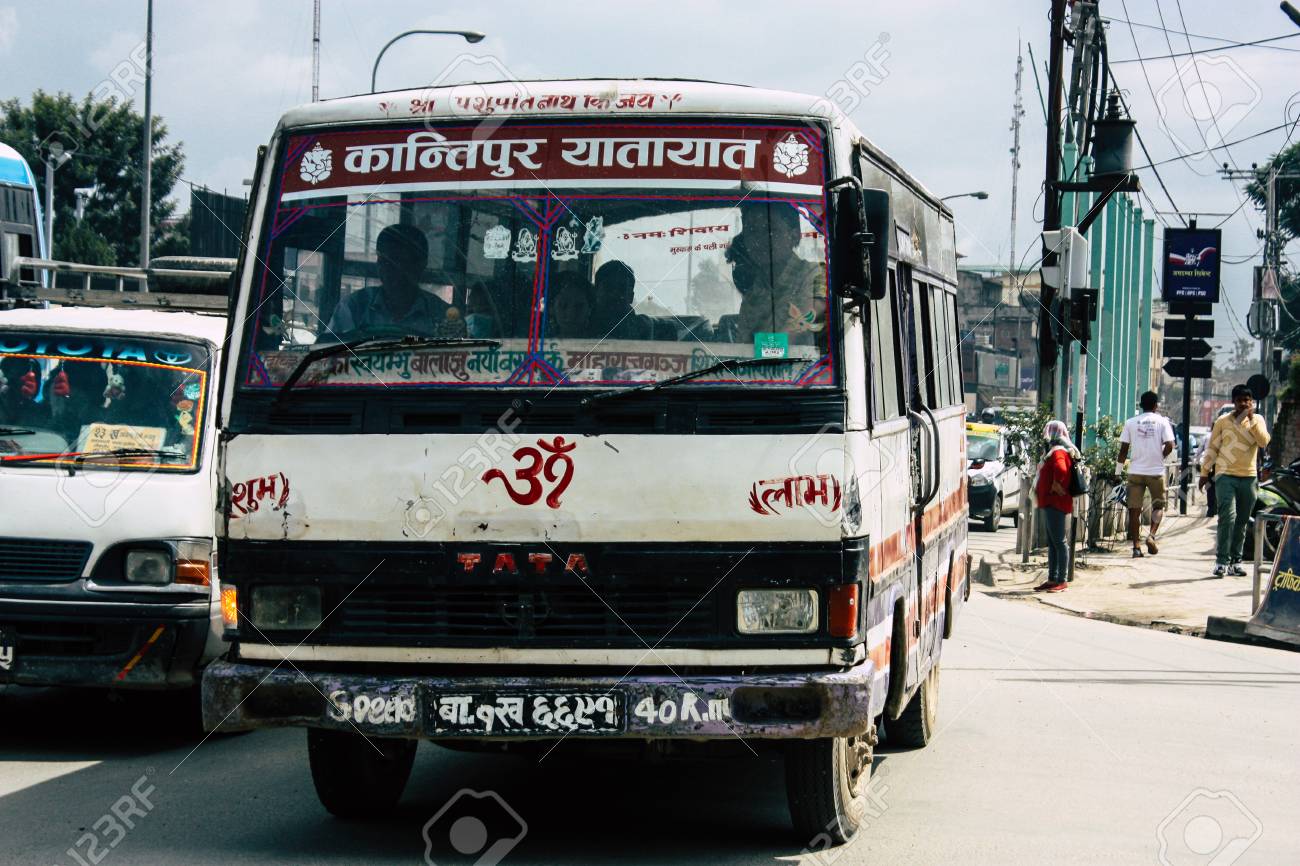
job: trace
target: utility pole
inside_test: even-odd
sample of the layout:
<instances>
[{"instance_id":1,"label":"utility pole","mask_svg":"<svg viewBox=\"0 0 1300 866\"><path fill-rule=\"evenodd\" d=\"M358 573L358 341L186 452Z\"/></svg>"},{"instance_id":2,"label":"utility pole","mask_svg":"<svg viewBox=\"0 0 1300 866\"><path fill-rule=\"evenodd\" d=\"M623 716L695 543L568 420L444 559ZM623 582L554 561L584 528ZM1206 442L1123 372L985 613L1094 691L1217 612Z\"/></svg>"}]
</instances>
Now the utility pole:
<instances>
[{"instance_id":1,"label":"utility pole","mask_svg":"<svg viewBox=\"0 0 1300 866\"><path fill-rule=\"evenodd\" d=\"M1044 221L1043 228L1045 232L1060 230L1060 200L1056 185L1060 173L1061 123L1066 0L1052 0L1049 22L1050 29L1045 173L1044 178L1045 192ZM1056 298L1056 289L1044 282L1040 291L1038 392L1040 401L1051 401L1056 369L1057 345L1054 334L1055 324L1051 310ZM1048 251L1043 258L1056 260L1055 254Z\"/></svg>"},{"instance_id":2,"label":"utility pole","mask_svg":"<svg viewBox=\"0 0 1300 866\"><path fill-rule=\"evenodd\" d=\"M312 102L319 101L320 57L320 21L321 9L320 0L314 0L313 21L313 55L312 78Z\"/></svg>"},{"instance_id":3,"label":"utility pole","mask_svg":"<svg viewBox=\"0 0 1300 866\"><path fill-rule=\"evenodd\" d=\"M1277 181L1285 179L1300 179L1300 173L1280 171L1277 163L1274 159L1268 166L1265 181L1266 221L1262 236L1264 243L1262 259L1263 279L1271 277L1275 282L1280 269L1283 244L1279 242L1279 231L1277 225ZM1279 300L1275 297L1267 297L1263 291L1252 300L1251 312L1246 319L1251 335L1260 340L1260 357L1261 373L1272 383L1275 379L1272 363L1273 340L1280 320L1278 308ZM1227 180L1252 182L1259 180L1259 166L1253 163L1249 170L1230 168L1226 162L1219 172ZM1271 403L1266 403L1262 408L1266 421L1272 422Z\"/></svg>"},{"instance_id":4,"label":"utility pole","mask_svg":"<svg viewBox=\"0 0 1300 866\"><path fill-rule=\"evenodd\" d=\"M1017 221L1018 175L1020 167L1021 133L1021 119L1025 114L1022 98L1023 57L1018 39L1015 81L1015 99L1013 105L1013 114L1010 128L1013 133L1013 145L1010 152L1012 156L1011 162L1012 172L1011 195L1010 238L1008 257L1008 279L1013 280L1016 267L1017 239Z\"/></svg>"},{"instance_id":5,"label":"utility pole","mask_svg":"<svg viewBox=\"0 0 1300 866\"><path fill-rule=\"evenodd\" d=\"M150 263L152 138L151 88L152 74L153 0L147 0L146 52L145 57L143 159L140 248L140 268L148 268Z\"/></svg>"}]
</instances>

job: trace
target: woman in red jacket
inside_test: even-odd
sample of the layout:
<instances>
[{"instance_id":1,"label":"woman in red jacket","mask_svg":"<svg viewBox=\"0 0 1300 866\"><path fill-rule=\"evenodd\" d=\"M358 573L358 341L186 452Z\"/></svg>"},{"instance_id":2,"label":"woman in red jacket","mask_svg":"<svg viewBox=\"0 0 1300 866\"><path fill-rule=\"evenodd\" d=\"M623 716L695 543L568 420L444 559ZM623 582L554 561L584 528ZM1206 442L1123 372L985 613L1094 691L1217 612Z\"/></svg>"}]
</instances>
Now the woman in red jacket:
<instances>
[{"instance_id":1,"label":"woman in red jacket","mask_svg":"<svg viewBox=\"0 0 1300 866\"><path fill-rule=\"evenodd\" d=\"M1043 460L1039 467L1035 490L1037 501L1048 539L1048 579L1036 587L1036 591L1058 592L1066 589L1070 555L1067 537L1067 526L1073 510L1073 500L1069 492L1071 475L1078 452L1070 439L1067 426L1057 419L1046 424L1043 435L1047 443L1047 449Z\"/></svg>"}]
</instances>

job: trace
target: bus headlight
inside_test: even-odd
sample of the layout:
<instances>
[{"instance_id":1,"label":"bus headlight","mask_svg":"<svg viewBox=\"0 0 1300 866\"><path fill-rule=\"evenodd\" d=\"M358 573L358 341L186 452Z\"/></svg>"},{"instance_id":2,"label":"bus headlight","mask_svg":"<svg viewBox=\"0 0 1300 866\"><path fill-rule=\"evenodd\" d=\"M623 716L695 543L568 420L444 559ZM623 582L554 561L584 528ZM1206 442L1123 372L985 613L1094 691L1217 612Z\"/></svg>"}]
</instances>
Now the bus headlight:
<instances>
[{"instance_id":1,"label":"bus headlight","mask_svg":"<svg viewBox=\"0 0 1300 866\"><path fill-rule=\"evenodd\" d=\"M737 596L737 628L741 634L803 634L815 632L818 626L818 593L812 589L741 590Z\"/></svg>"},{"instance_id":2,"label":"bus headlight","mask_svg":"<svg viewBox=\"0 0 1300 866\"><path fill-rule=\"evenodd\" d=\"M317 586L254 586L251 592L251 616L253 624L259 629L270 630L311 630L319 626L322 620L321 590Z\"/></svg>"}]
</instances>

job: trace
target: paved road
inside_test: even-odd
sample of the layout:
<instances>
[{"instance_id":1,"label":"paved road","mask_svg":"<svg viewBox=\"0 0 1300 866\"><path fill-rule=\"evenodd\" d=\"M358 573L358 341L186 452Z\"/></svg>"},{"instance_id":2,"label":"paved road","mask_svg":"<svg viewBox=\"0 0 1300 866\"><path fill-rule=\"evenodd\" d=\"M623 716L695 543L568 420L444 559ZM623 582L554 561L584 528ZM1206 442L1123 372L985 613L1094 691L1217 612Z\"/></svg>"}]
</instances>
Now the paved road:
<instances>
[{"instance_id":1,"label":"paved road","mask_svg":"<svg viewBox=\"0 0 1300 866\"><path fill-rule=\"evenodd\" d=\"M945 650L939 736L924 752L880 750L874 791L880 815L835 862L909 864L1158 863L1158 831L1165 824L1175 866L1212 862L1211 843L1255 840L1234 861L1235 849L1218 864L1293 864L1300 849L1297 724L1300 714L1300 654L1223 644L1078 618L976 595ZM269 731L205 741L184 731L178 702L148 698L113 704L61 691L21 691L0 689L0 862L82 865L66 851L98 824L104 858L99 863L422 863L424 823L460 788L496 791L525 820L528 832L504 863L823 863L789 836L779 764L772 760L581 763L558 753L544 760L456 753L422 745L408 794L391 820L370 826L343 825L321 812L311 788L302 731ZM135 825L119 834L103 815L117 807ZM436 862L471 862L439 839ZM133 786L149 800L147 808L130 793Z\"/></svg>"}]
</instances>

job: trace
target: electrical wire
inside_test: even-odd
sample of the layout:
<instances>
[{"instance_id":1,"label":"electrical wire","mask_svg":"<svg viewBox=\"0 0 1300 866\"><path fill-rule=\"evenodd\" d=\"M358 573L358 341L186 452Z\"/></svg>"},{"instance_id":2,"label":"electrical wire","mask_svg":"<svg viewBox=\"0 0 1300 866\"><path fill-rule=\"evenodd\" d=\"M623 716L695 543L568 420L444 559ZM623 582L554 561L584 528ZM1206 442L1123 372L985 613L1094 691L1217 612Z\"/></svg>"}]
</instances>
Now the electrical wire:
<instances>
[{"instance_id":1,"label":"electrical wire","mask_svg":"<svg viewBox=\"0 0 1300 866\"><path fill-rule=\"evenodd\" d=\"M1186 219L1181 214L1180 209L1174 201L1164 181L1160 176L1158 172L1153 172L1170 203L1174 211L1179 212L1179 218L1187 225ZM1152 99L1153 105L1158 105L1153 87L1148 74L1145 63L1140 63L1139 65L1145 82ZM1150 161L1151 158L1135 123L1134 130L1137 135L1138 140L1142 147L1143 152ZM1141 60L1141 54L1135 32L1130 24L1130 34L1134 44L1135 51ZM1124 9L1126 19L1129 14L1127 8L1126 0L1121 0L1121 4ZM1126 114L1130 117L1133 115L1126 104L1124 106ZM1113 70L1108 68L1108 72L1112 80L1115 81ZM1171 143L1174 143L1172 138L1166 129L1166 135L1170 137ZM1122 93L1119 97L1123 103ZM1118 85L1116 85L1116 90L1119 90ZM1205 142L1207 146L1209 142Z\"/></svg>"},{"instance_id":2,"label":"electrical wire","mask_svg":"<svg viewBox=\"0 0 1300 866\"><path fill-rule=\"evenodd\" d=\"M1296 38L1300 37L1300 33L1295 33L1258 40L1230 45L1204 49L1197 49L1186 52L1172 53L1168 55L1161 55L1142 58L1131 58L1110 61L1114 64L1124 64L1147 61L1173 59L1214 52L1261 46L1278 41Z\"/></svg>"},{"instance_id":3,"label":"electrical wire","mask_svg":"<svg viewBox=\"0 0 1300 866\"><path fill-rule=\"evenodd\" d=\"M1232 141L1222 143L1194 153L1181 155L1158 161L1152 161L1140 166L1132 167L1132 171L1151 169L1161 166L1183 161L1222 149L1228 148L1292 126L1289 122L1276 125ZM1150 154L1146 152L1144 147L1144 153L1150 161ZM1140 132L1138 136L1140 142Z\"/></svg>"},{"instance_id":4,"label":"electrical wire","mask_svg":"<svg viewBox=\"0 0 1300 866\"><path fill-rule=\"evenodd\" d=\"M1225 47L1250 47L1257 46L1279 51L1294 52L1300 52L1300 49L1257 42L1251 43L1234 40L1219 36L1190 33L1184 31L1170 30L1166 27L1131 21L1125 19L1108 16L1103 16L1101 20L1112 23L1122 23L1134 27L1156 30L1161 30L1174 35L1189 36L1194 38L1226 43Z\"/></svg>"}]
</instances>

